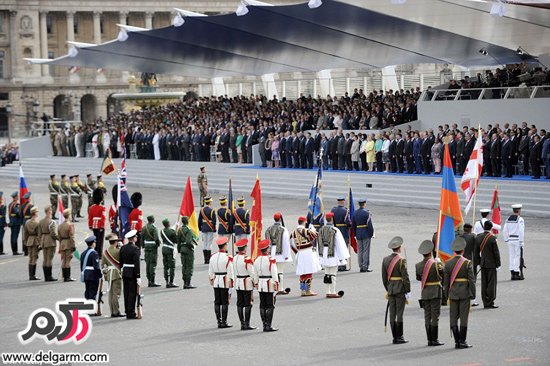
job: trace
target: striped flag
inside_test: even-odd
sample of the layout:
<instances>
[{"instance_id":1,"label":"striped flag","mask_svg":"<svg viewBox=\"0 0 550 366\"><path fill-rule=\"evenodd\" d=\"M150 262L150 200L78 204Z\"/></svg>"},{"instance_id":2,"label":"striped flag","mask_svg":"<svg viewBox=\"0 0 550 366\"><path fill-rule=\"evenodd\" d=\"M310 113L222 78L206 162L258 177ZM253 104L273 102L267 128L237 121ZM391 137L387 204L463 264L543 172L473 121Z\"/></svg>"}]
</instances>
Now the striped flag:
<instances>
[{"instance_id":1,"label":"striped flag","mask_svg":"<svg viewBox=\"0 0 550 366\"><path fill-rule=\"evenodd\" d=\"M464 211L466 215L469 211L473 202L473 198L476 192L482 172L483 166L483 147L481 135L481 130L479 127L478 132L478 137L461 180L461 187L466 197L467 204Z\"/></svg>"},{"instance_id":2,"label":"striped flag","mask_svg":"<svg viewBox=\"0 0 550 366\"><path fill-rule=\"evenodd\" d=\"M308 218L310 224L315 220L320 223L324 222L323 221L324 215L324 208L322 192L322 164L319 164L318 171L314 183L311 188L308 203Z\"/></svg>"},{"instance_id":3,"label":"striped flag","mask_svg":"<svg viewBox=\"0 0 550 366\"><path fill-rule=\"evenodd\" d=\"M436 243L436 247L441 258L445 261L455 255L451 249L451 244L455 237L455 231L458 226L462 224L463 220L458 197L453 169L449 151L449 145L445 144L443 169L442 176L442 182L440 204L440 212L438 232Z\"/></svg>"},{"instance_id":4,"label":"striped flag","mask_svg":"<svg viewBox=\"0 0 550 366\"><path fill-rule=\"evenodd\" d=\"M19 193L20 205L22 205L28 200L24 198L24 196L28 191L28 190L25 178L23 172L21 164L19 164L19 172L20 180Z\"/></svg>"},{"instance_id":5,"label":"striped flag","mask_svg":"<svg viewBox=\"0 0 550 366\"><path fill-rule=\"evenodd\" d=\"M228 207L230 211L231 214L229 222L229 231L230 233L234 233L234 227L235 221L234 217L235 213L234 201L234 197L232 189L232 181L230 177L229 179L229 183L228 202Z\"/></svg>"},{"instance_id":6,"label":"striped flag","mask_svg":"<svg viewBox=\"0 0 550 366\"><path fill-rule=\"evenodd\" d=\"M252 260L255 260L258 255L258 244L262 239L262 197L260 181L259 177L257 176L255 185L250 195L253 199L253 203L251 211L250 219L251 237L251 242L250 251Z\"/></svg>"},{"instance_id":7,"label":"striped flag","mask_svg":"<svg viewBox=\"0 0 550 366\"><path fill-rule=\"evenodd\" d=\"M189 220L188 226L191 230L196 241L199 236L199 232L197 216L195 210L190 177L188 177L182 200L180 207L180 217L187 216Z\"/></svg>"},{"instance_id":8,"label":"striped flag","mask_svg":"<svg viewBox=\"0 0 550 366\"><path fill-rule=\"evenodd\" d=\"M58 225L62 224L65 220L63 213L65 209L61 198L58 198Z\"/></svg>"},{"instance_id":9,"label":"striped flag","mask_svg":"<svg viewBox=\"0 0 550 366\"><path fill-rule=\"evenodd\" d=\"M125 182L120 174L118 177L118 189L117 204L119 216L120 224L120 237L123 238L125 234L131 230L131 226L128 217L133 208L133 206L129 196Z\"/></svg>"},{"instance_id":10,"label":"striped flag","mask_svg":"<svg viewBox=\"0 0 550 366\"><path fill-rule=\"evenodd\" d=\"M352 219L355 211L355 209L353 195L350 183L349 176L348 177L348 216L350 223ZM355 253L357 253L357 242L355 237L355 233L353 227L350 227L349 232L349 242Z\"/></svg>"},{"instance_id":11,"label":"striped flag","mask_svg":"<svg viewBox=\"0 0 550 366\"><path fill-rule=\"evenodd\" d=\"M498 188L495 188L491 204L491 208L492 212L491 216L491 220L494 224L501 225L502 220L501 219L501 212L498 195ZM499 231L495 229L491 230L495 235L499 233Z\"/></svg>"},{"instance_id":12,"label":"striped flag","mask_svg":"<svg viewBox=\"0 0 550 366\"><path fill-rule=\"evenodd\" d=\"M127 174L126 167L126 150L124 142L124 137L125 136L121 135L121 167L120 172L119 174L122 180L126 183Z\"/></svg>"}]
</instances>

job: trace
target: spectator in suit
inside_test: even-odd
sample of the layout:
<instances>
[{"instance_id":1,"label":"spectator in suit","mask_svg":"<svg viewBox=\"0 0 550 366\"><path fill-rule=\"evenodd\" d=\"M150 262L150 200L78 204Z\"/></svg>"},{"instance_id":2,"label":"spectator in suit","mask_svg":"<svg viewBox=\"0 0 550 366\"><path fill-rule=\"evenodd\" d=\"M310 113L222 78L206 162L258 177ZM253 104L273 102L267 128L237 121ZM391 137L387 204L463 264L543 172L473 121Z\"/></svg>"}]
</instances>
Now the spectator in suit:
<instances>
[{"instance_id":1,"label":"spectator in suit","mask_svg":"<svg viewBox=\"0 0 550 366\"><path fill-rule=\"evenodd\" d=\"M492 135L492 139L490 152L490 156L492 171L492 177L501 177L501 162L500 158L501 154L501 143L498 135L499 134L495 133Z\"/></svg>"},{"instance_id":2,"label":"spectator in suit","mask_svg":"<svg viewBox=\"0 0 550 366\"><path fill-rule=\"evenodd\" d=\"M313 167L313 159L315 147L315 142L310 132L307 132L306 136L307 136L304 143L305 145L305 152L304 150L305 156L306 166L304 166L308 169L312 169Z\"/></svg>"},{"instance_id":3,"label":"spectator in suit","mask_svg":"<svg viewBox=\"0 0 550 366\"><path fill-rule=\"evenodd\" d=\"M546 132L545 139L543 144L542 149L541 157L544 162L545 166L545 179L550 179L550 132Z\"/></svg>"},{"instance_id":4,"label":"spectator in suit","mask_svg":"<svg viewBox=\"0 0 550 366\"><path fill-rule=\"evenodd\" d=\"M508 135L502 132L501 135L502 140L501 145L501 155L502 163L504 170L505 177L510 178L513 176L512 153L513 148L513 144L511 143Z\"/></svg>"},{"instance_id":5,"label":"spectator in suit","mask_svg":"<svg viewBox=\"0 0 550 366\"><path fill-rule=\"evenodd\" d=\"M536 179L540 179L541 175L541 169L540 167L542 159L541 160L542 150L542 145L540 142L540 137L535 134L533 138L533 144L530 149L529 158L531 169L532 178Z\"/></svg>"},{"instance_id":6,"label":"spectator in suit","mask_svg":"<svg viewBox=\"0 0 550 366\"><path fill-rule=\"evenodd\" d=\"M405 142L402 138L402 134L397 134L396 137L397 138L396 143L396 157L397 169L399 173L403 173L404 171L404 160Z\"/></svg>"}]
</instances>

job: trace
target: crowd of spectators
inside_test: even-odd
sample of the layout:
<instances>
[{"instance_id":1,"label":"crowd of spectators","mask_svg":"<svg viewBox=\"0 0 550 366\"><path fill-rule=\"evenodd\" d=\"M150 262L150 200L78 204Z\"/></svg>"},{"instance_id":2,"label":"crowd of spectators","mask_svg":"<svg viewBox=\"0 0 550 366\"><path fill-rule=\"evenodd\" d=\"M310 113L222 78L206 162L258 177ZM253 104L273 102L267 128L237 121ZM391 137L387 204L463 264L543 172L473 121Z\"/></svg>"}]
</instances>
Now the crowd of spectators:
<instances>
[{"instance_id":1,"label":"crowd of spectators","mask_svg":"<svg viewBox=\"0 0 550 366\"><path fill-rule=\"evenodd\" d=\"M0 148L0 166L3 167L8 164L12 164L14 161L18 161L19 159L19 149L16 143L9 143L7 144L6 144Z\"/></svg>"}]
</instances>

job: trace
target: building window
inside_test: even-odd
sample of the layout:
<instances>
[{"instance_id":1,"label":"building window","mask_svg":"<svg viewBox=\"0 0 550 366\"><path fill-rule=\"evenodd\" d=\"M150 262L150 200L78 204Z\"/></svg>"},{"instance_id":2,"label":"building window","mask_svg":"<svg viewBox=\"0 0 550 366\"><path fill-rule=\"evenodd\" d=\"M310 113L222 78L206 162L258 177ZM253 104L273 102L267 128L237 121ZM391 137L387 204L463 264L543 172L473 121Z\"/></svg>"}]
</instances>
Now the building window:
<instances>
[{"instance_id":1,"label":"building window","mask_svg":"<svg viewBox=\"0 0 550 366\"><path fill-rule=\"evenodd\" d=\"M74 34L78 34L78 16L76 13L74 16Z\"/></svg>"},{"instance_id":2,"label":"building window","mask_svg":"<svg viewBox=\"0 0 550 366\"><path fill-rule=\"evenodd\" d=\"M5 53L4 51L0 51L0 79L3 79L4 77L4 59Z\"/></svg>"},{"instance_id":3,"label":"building window","mask_svg":"<svg viewBox=\"0 0 550 366\"><path fill-rule=\"evenodd\" d=\"M100 15L100 33L103 34L104 34L104 15Z\"/></svg>"},{"instance_id":4,"label":"building window","mask_svg":"<svg viewBox=\"0 0 550 366\"><path fill-rule=\"evenodd\" d=\"M50 59L54 59L55 57L55 55L53 51L48 51L48 58Z\"/></svg>"},{"instance_id":5,"label":"building window","mask_svg":"<svg viewBox=\"0 0 550 366\"><path fill-rule=\"evenodd\" d=\"M4 16L3 12L0 12L0 33L3 33L4 20Z\"/></svg>"},{"instance_id":6,"label":"building window","mask_svg":"<svg viewBox=\"0 0 550 366\"><path fill-rule=\"evenodd\" d=\"M47 34L52 34L53 32L53 22L52 15L47 13L46 18Z\"/></svg>"}]
</instances>

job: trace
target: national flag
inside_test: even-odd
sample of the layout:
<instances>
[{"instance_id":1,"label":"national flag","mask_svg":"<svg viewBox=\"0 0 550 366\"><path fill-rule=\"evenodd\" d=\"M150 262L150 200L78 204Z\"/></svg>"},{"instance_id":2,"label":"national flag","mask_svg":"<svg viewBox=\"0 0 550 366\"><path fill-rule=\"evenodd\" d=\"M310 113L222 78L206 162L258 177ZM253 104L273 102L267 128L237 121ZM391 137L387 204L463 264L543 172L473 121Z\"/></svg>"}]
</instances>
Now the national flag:
<instances>
[{"instance_id":1,"label":"national flag","mask_svg":"<svg viewBox=\"0 0 550 366\"><path fill-rule=\"evenodd\" d=\"M111 157L111 152L109 148L108 148L102 163L101 169L101 173L105 175L109 175L110 174L116 170L116 167Z\"/></svg>"},{"instance_id":2,"label":"national flag","mask_svg":"<svg viewBox=\"0 0 550 366\"><path fill-rule=\"evenodd\" d=\"M501 225L501 213L498 195L498 188L495 188L491 204L491 209L492 211L491 216L491 220L494 224ZM499 233L499 231L495 229L491 230L495 235Z\"/></svg>"},{"instance_id":3,"label":"national flag","mask_svg":"<svg viewBox=\"0 0 550 366\"><path fill-rule=\"evenodd\" d=\"M436 247L441 258L445 261L453 256L453 252L450 245L455 238L455 231L463 221L455 180L448 144L445 144L443 169L442 174L442 182L440 204L440 212L438 232L436 243Z\"/></svg>"},{"instance_id":4,"label":"national flag","mask_svg":"<svg viewBox=\"0 0 550 366\"><path fill-rule=\"evenodd\" d=\"M473 198L476 192L482 172L483 166L483 147L481 135L481 130L479 127L478 132L478 137L474 146L474 148L470 156L468 163L461 180L461 187L466 197L467 204L464 211L466 215L469 211L473 202Z\"/></svg>"},{"instance_id":5,"label":"national flag","mask_svg":"<svg viewBox=\"0 0 550 366\"><path fill-rule=\"evenodd\" d=\"M354 201L349 176L348 177L348 218L351 223L355 210ZM353 249L356 254L357 252L357 242L355 237L355 233L353 227L350 227L349 232L349 239L350 245Z\"/></svg>"},{"instance_id":6,"label":"national flag","mask_svg":"<svg viewBox=\"0 0 550 366\"><path fill-rule=\"evenodd\" d=\"M186 185L182 199L180 207L180 217L187 216L189 220L188 226L191 230L196 241L199 235L198 221L196 213L193 198L192 189L190 177L188 176Z\"/></svg>"},{"instance_id":7,"label":"national flag","mask_svg":"<svg viewBox=\"0 0 550 366\"><path fill-rule=\"evenodd\" d=\"M252 260L255 260L258 255L258 244L262 239L262 197L260 181L259 177L257 176L255 185L250 195L253 199L253 201L250 218L251 238L251 242L250 251Z\"/></svg>"},{"instance_id":8,"label":"national flag","mask_svg":"<svg viewBox=\"0 0 550 366\"><path fill-rule=\"evenodd\" d=\"M229 222L229 231L230 233L234 233L234 227L235 221L234 216L235 212L234 201L234 197L232 189L232 182L231 178L229 178L229 182L228 201L228 207L230 211L231 214Z\"/></svg>"},{"instance_id":9,"label":"national flag","mask_svg":"<svg viewBox=\"0 0 550 366\"><path fill-rule=\"evenodd\" d=\"M65 209L61 198L58 198L58 225L62 224L65 220L63 213Z\"/></svg>"},{"instance_id":10,"label":"national flag","mask_svg":"<svg viewBox=\"0 0 550 366\"><path fill-rule=\"evenodd\" d=\"M78 73L80 71L80 67L78 66L71 66L69 69L69 73L72 74Z\"/></svg>"},{"instance_id":11,"label":"national flag","mask_svg":"<svg viewBox=\"0 0 550 366\"><path fill-rule=\"evenodd\" d=\"M121 135L121 168L119 174L119 175L124 182L125 184L126 182L127 175L126 166L126 150L124 142L124 137L125 136Z\"/></svg>"},{"instance_id":12,"label":"national flag","mask_svg":"<svg viewBox=\"0 0 550 366\"><path fill-rule=\"evenodd\" d=\"M126 233L130 231L131 225L128 218L129 215L133 209L133 206L129 196L125 182L119 174L118 179L118 189L117 204L119 216L120 228L120 237L123 238Z\"/></svg>"},{"instance_id":13,"label":"national flag","mask_svg":"<svg viewBox=\"0 0 550 366\"><path fill-rule=\"evenodd\" d=\"M310 223L316 220L320 223L322 222L324 215L324 206L322 196L322 166L320 163L318 170L314 183L311 188L309 197L308 202L308 218L310 221Z\"/></svg>"},{"instance_id":14,"label":"national flag","mask_svg":"<svg viewBox=\"0 0 550 366\"><path fill-rule=\"evenodd\" d=\"M19 166L20 180L19 195L20 205L22 205L28 200L24 198L24 196L27 192L28 194L28 190L26 182L24 176L21 164Z\"/></svg>"}]
</instances>

